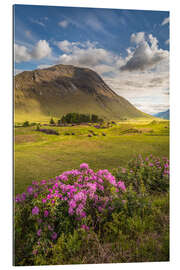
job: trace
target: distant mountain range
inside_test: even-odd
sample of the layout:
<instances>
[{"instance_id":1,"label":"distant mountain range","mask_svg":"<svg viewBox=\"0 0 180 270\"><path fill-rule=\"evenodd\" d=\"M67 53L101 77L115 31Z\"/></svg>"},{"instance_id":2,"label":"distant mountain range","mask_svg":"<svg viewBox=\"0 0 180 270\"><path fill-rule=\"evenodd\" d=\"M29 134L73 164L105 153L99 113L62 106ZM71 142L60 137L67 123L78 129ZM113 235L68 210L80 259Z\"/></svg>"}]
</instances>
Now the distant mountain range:
<instances>
[{"instance_id":1,"label":"distant mountain range","mask_svg":"<svg viewBox=\"0 0 180 270\"><path fill-rule=\"evenodd\" d=\"M168 109L167 111L161 112L158 113L153 115L154 116L160 118L166 119L169 120L170 116L170 110Z\"/></svg>"},{"instance_id":2,"label":"distant mountain range","mask_svg":"<svg viewBox=\"0 0 180 270\"><path fill-rule=\"evenodd\" d=\"M43 115L56 117L60 117L64 114L71 112L96 114L101 117L108 119L116 119L144 117L152 117L137 109L128 101L124 98L119 96L113 91L110 88L97 73L90 69L77 67L70 65L56 65L51 67L43 69L39 69L32 71L25 71L15 76L14 83L15 116L24 114L29 115Z\"/></svg>"}]
</instances>

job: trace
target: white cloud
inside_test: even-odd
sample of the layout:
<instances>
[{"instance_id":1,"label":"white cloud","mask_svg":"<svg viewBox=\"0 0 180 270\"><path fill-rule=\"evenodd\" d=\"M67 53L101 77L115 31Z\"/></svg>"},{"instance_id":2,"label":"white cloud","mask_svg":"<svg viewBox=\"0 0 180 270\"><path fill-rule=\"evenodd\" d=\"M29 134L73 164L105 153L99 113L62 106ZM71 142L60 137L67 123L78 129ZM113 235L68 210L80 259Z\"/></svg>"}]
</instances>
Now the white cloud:
<instances>
[{"instance_id":1,"label":"white cloud","mask_svg":"<svg viewBox=\"0 0 180 270\"><path fill-rule=\"evenodd\" d=\"M48 64L50 65L46 64L40 64L42 65L38 65L37 68L38 69L43 69L48 68L52 66L54 65L52 65Z\"/></svg>"},{"instance_id":2,"label":"white cloud","mask_svg":"<svg viewBox=\"0 0 180 270\"><path fill-rule=\"evenodd\" d=\"M88 41L83 43L77 42L70 42L66 40L60 42L56 42L57 45L62 51L66 52L65 53L59 56L59 62L63 64L70 64L88 67L92 67L94 69L102 72L104 69L107 70L112 69L111 65L113 64L117 57L110 52L102 48L98 48L96 41L95 43Z\"/></svg>"},{"instance_id":3,"label":"white cloud","mask_svg":"<svg viewBox=\"0 0 180 270\"><path fill-rule=\"evenodd\" d=\"M19 69L14 69L14 75L16 75L24 71L25 70Z\"/></svg>"},{"instance_id":4,"label":"white cloud","mask_svg":"<svg viewBox=\"0 0 180 270\"><path fill-rule=\"evenodd\" d=\"M133 104L143 111L149 113L156 113L158 110L158 104L163 103L163 102L168 109L169 103L169 98L166 91L169 90L169 64L167 54L169 53L158 48L158 41L152 34L148 36L144 33L136 36L135 33L132 37L133 42L136 44L136 48L131 47L127 48L127 56L123 58L122 56L116 55L109 51L98 47L99 44L94 42L72 42L66 41L56 42L56 45L65 53L59 56L59 62L63 64L67 64L87 67L91 68L100 74L108 85L118 94L126 98ZM138 53L140 56L139 68L133 69L129 72L123 72L118 68L125 66L134 56L136 50L136 57ZM141 70L144 63L144 71Z\"/></svg>"},{"instance_id":5,"label":"white cloud","mask_svg":"<svg viewBox=\"0 0 180 270\"><path fill-rule=\"evenodd\" d=\"M72 43L66 40L62 41L60 41L55 43L62 51L67 53L72 52Z\"/></svg>"},{"instance_id":6,"label":"white cloud","mask_svg":"<svg viewBox=\"0 0 180 270\"><path fill-rule=\"evenodd\" d=\"M44 58L45 58L51 55L51 49L47 41L45 40L39 40L39 41L34 48L31 54L33 59L37 59L38 60Z\"/></svg>"},{"instance_id":7,"label":"white cloud","mask_svg":"<svg viewBox=\"0 0 180 270\"><path fill-rule=\"evenodd\" d=\"M166 43L164 44L169 45L170 41L169 39L164 42Z\"/></svg>"},{"instance_id":8,"label":"white cloud","mask_svg":"<svg viewBox=\"0 0 180 270\"><path fill-rule=\"evenodd\" d=\"M144 41L145 37L145 33L143 32L139 32L137 33L133 33L131 36L131 42L134 43L138 44Z\"/></svg>"},{"instance_id":9,"label":"white cloud","mask_svg":"<svg viewBox=\"0 0 180 270\"><path fill-rule=\"evenodd\" d=\"M66 20L62 20L64 21L60 21L58 24L60 27L65 28L69 25L69 22Z\"/></svg>"},{"instance_id":10,"label":"white cloud","mask_svg":"<svg viewBox=\"0 0 180 270\"><path fill-rule=\"evenodd\" d=\"M27 47L16 44L15 43L14 49L14 53L15 61L16 63L29 61L34 59L37 60L45 58L51 55L51 49L47 41L45 40L39 40L35 46L30 50L27 49Z\"/></svg>"},{"instance_id":11,"label":"white cloud","mask_svg":"<svg viewBox=\"0 0 180 270\"><path fill-rule=\"evenodd\" d=\"M15 44L14 46L14 50L15 62L20 63L18 62L27 61L31 60L31 55L25 46L20 46L22 45Z\"/></svg>"},{"instance_id":12,"label":"white cloud","mask_svg":"<svg viewBox=\"0 0 180 270\"><path fill-rule=\"evenodd\" d=\"M169 54L170 53L166 50L158 49L158 40L150 34L148 37L145 37L145 33L141 32L136 34L134 32L131 36L131 41L132 41L137 44L136 45L136 49L135 47L133 54L131 51L131 56L128 60L125 65L121 66L120 69L122 71L145 70L147 70L153 68L160 62L164 60L168 60Z\"/></svg>"},{"instance_id":13,"label":"white cloud","mask_svg":"<svg viewBox=\"0 0 180 270\"><path fill-rule=\"evenodd\" d=\"M168 16L167 18L164 19L161 24L162 26L169 23L170 20Z\"/></svg>"}]
</instances>

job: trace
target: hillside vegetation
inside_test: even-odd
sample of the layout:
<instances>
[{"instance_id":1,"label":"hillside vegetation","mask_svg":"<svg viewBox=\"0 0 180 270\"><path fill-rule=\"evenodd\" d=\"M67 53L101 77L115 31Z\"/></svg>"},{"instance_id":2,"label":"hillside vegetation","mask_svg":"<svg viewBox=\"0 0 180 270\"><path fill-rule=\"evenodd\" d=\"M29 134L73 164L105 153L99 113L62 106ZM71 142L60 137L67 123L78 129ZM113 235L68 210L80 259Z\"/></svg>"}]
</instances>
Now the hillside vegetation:
<instances>
[{"instance_id":1,"label":"hillside vegetation","mask_svg":"<svg viewBox=\"0 0 180 270\"><path fill-rule=\"evenodd\" d=\"M109 119L123 119L136 117L141 118L139 117L151 118L151 116L145 114L140 111L124 98L119 96L114 92L110 88L97 73L90 69L64 65L58 65L45 69L23 72L15 76L14 81L15 121L36 120L41 120L51 116L52 117L62 117L63 114L66 114L71 112L97 114L102 118Z\"/></svg>"}]
</instances>

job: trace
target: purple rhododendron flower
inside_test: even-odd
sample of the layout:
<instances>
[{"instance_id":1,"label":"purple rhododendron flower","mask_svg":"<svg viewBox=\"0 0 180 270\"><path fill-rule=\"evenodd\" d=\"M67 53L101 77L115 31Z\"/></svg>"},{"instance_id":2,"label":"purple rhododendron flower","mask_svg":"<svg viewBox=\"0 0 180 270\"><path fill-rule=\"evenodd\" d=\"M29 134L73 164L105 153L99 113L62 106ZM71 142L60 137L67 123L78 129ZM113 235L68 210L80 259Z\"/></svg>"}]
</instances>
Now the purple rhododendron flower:
<instances>
[{"instance_id":1,"label":"purple rhododendron flower","mask_svg":"<svg viewBox=\"0 0 180 270\"><path fill-rule=\"evenodd\" d=\"M38 215L39 213L39 209L36 205L32 210L32 214L34 215Z\"/></svg>"},{"instance_id":2,"label":"purple rhododendron flower","mask_svg":"<svg viewBox=\"0 0 180 270\"><path fill-rule=\"evenodd\" d=\"M15 199L15 201L18 202L16 203L21 202L21 196L22 195L18 194Z\"/></svg>"},{"instance_id":3,"label":"purple rhododendron flower","mask_svg":"<svg viewBox=\"0 0 180 270\"><path fill-rule=\"evenodd\" d=\"M42 203L46 203L47 201L47 199L43 198L42 201Z\"/></svg>"},{"instance_id":4,"label":"purple rhododendron flower","mask_svg":"<svg viewBox=\"0 0 180 270\"><path fill-rule=\"evenodd\" d=\"M44 213L44 217L48 217L49 214L48 210L45 210Z\"/></svg>"},{"instance_id":5,"label":"purple rhododendron flower","mask_svg":"<svg viewBox=\"0 0 180 270\"><path fill-rule=\"evenodd\" d=\"M81 228L85 230L89 230L89 226L88 226L84 224L83 225L82 223Z\"/></svg>"},{"instance_id":6,"label":"purple rhododendron flower","mask_svg":"<svg viewBox=\"0 0 180 270\"><path fill-rule=\"evenodd\" d=\"M37 231L37 235L40 236L42 231L42 229L40 229Z\"/></svg>"},{"instance_id":7,"label":"purple rhododendron flower","mask_svg":"<svg viewBox=\"0 0 180 270\"><path fill-rule=\"evenodd\" d=\"M85 169L83 170L87 169L85 170L89 169L89 167L87 163L83 163L80 165L80 169Z\"/></svg>"},{"instance_id":8,"label":"purple rhododendron flower","mask_svg":"<svg viewBox=\"0 0 180 270\"><path fill-rule=\"evenodd\" d=\"M51 236L52 240L55 240L57 237L57 233L55 232L53 232Z\"/></svg>"},{"instance_id":9,"label":"purple rhododendron flower","mask_svg":"<svg viewBox=\"0 0 180 270\"><path fill-rule=\"evenodd\" d=\"M26 192L22 193L21 198L23 202L26 198L26 193L24 193Z\"/></svg>"},{"instance_id":10,"label":"purple rhododendron flower","mask_svg":"<svg viewBox=\"0 0 180 270\"><path fill-rule=\"evenodd\" d=\"M33 188L34 187L30 186L27 188L27 192L31 195L33 192Z\"/></svg>"},{"instance_id":11,"label":"purple rhododendron flower","mask_svg":"<svg viewBox=\"0 0 180 270\"><path fill-rule=\"evenodd\" d=\"M39 250L33 250L32 254L33 252L33 255L37 255L38 251Z\"/></svg>"},{"instance_id":12,"label":"purple rhododendron flower","mask_svg":"<svg viewBox=\"0 0 180 270\"><path fill-rule=\"evenodd\" d=\"M119 188L121 188L124 192L126 189L126 188L124 183L125 182L119 181L117 184Z\"/></svg>"}]
</instances>

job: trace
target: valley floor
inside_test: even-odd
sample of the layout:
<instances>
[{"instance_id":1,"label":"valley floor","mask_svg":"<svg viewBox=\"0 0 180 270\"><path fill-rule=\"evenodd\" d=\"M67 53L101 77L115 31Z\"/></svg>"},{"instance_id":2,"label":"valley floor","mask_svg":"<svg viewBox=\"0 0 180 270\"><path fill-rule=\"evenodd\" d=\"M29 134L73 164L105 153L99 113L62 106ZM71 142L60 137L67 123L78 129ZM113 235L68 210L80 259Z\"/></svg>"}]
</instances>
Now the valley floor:
<instances>
[{"instance_id":1,"label":"valley floor","mask_svg":"<svg viewBox=\"0 0 180 270\"><path fill-rule=\"evenodd\" d=\"M14 148L15 160L14 164L15 180L15 194L22 192L31 184L33 180L37 180L48 179L59 175L64 171L79 167L80 164L84 162L88 163L92 169L111 169L124 166L133 158L140 154L144 157L150 154L161 157L169 155L169 121L157 121L139 121L117 122L108 128L95 128L95 124L63 127L43 127L57 130L60 135L48 135L42 132L36 131L36 126L24 127L15 128L14 135Z\"/></svg>"}]
</instances>

